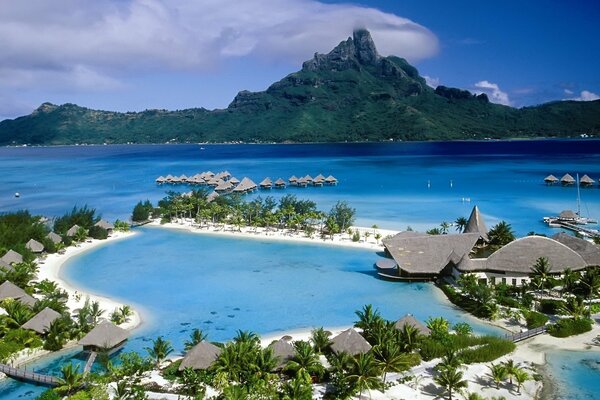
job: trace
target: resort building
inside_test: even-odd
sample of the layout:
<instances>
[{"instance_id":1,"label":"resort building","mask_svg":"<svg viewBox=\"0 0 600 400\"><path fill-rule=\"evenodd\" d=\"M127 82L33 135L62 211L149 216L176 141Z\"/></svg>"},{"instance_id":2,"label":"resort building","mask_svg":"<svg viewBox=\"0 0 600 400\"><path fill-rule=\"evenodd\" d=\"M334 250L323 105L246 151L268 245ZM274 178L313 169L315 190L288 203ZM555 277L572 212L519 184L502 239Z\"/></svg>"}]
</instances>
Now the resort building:
<instances>
[{"instance_id":1,"label":"resort building","mask_svg":"<svg viewBox=\"0 0 600 400\"><path fill-rule=\"evenodd\" d=\"M289 341L282 337L282 339L275 341L268 346L268 348L272 349L274 357L277 359L277 364L276 369L279 370L283 369L288 362L293 359L296 353L294 347Z\"/></svg>"},{"instance_id":2,"label":"resort building","mask_svg":"<svg viewBox=\"0 0 600 400\"><path fill-rule=\"evenodd\" d=\"M75 224L66 232L66 236L70 237L74 237L77 233L80 227L76 224Z\"/></svg>"},{"instance_id":3,"label":"resort building","mask_svg":"<svg viewBox=\"0 0 600 400\"><path fill-rule=\"evenodd\" d=\"M21 263L23 262L23 258L22 255L15 251L11 249L9 249L0 260L9 265Z\"/></svg>"},{"instance_id":4,"label":"resort building","mask_svg":"<svg viewBox=\"0 0 600 400\"><path fill-rule=\"evenodd\" d=\"M331 340L331 347L332 351L337 354L346 353L352 356L368 352L372 347L364 337L354 329L350 328L342 332Z\"/></svg>"},{"instance_id":5,"label":"resort building","mask_svg":"<svg viewBox=\"0 0 600 400\"><path fill-rule=\"evenodd\" d=\"M50 326L55 320L60 318L61 314L54 310L48 307L46 307L23 325L22 324L22 328L32 330L39 334L43 335L47 333Z\"/></svg>"},{"instance_id":6,"label":"resort building","mask_svg":"<svg viewBox=\"0 0 600 400\"><path fill-rule=\"evenodd\" d=\"M600 247L582 239L562 233L550 238L542 236L528 236L515 240L499 249L486 258L476 258L474 254L478 248L488 242L487 229L480 211L475 206L463 234L430 235L417 232L402 232L383 241L387 255L392 258L380 259L374 264L381 278L409 281L413 280L422 281L449 278L458 279L463 273L472 273L483 283L497 284L501 283L516 286L529 282L532 268L540 257L547 258L552 274L561 275L567 267L574 271L600 265Z\"/></svg>"},{"instance_id":7,"label":"resort building","mask_svg":"<svg viewBox=\"0 0 600 400\"><path fill-rule=\"evenodd\" d=\"M26 244L26 248L30 250L33 253L42 253L44 249L44 245L34 239L30 239Z\"/></svg>"},{"instance_id":8,"label":"resort building","mask_svg":"<svg viewBox=\"0 0 600 400\"><path fill-rule=\"evenodd\" d=\"M207 341L202 341L194 346L194 347L187 352L179 367L179 372L187 368L191 368L195 370L200 370L209 368L217 359L221 352L221 348L218 347Z\"/></svg>"},{"instance_id":9,"label":"resort building","mask_svg":"<svg viewBox=\"0 0 600 400\"><path fill-rule=\"evenodd\" d=\"M54 232L50 232L46 237L54 243L55 245L62 242L62 237Z\"/></svg>"},{"instance_id":10,"label":"resort building","mask_svg":"<svg viewBox=\"0 0 600 400\"><path fill-rule=\"evenodd\" d=\"M412 327L416 329L421 335L426 336L431 335L431 330L425 325L419 321L411 314L407 314L396 322L394 326L397 330L402 330L406 324L407 325Z\"/></svg>"},{"instance_id":11,"label":"resort building","mask_svg":"<svg viewBox=\"0 0 600 400\"><path fill-rule=\"evenodd\" d=\"M109 233L107 234L112 234L112 233L114 229L114 225L111 223L105 220L100 220L94 225L96 226L104 229Z\"/></svg>"},{"instance_id":12,"label":"resort building","mask_svg":"<svg viewBox=\"0 0 600 400\"><path fill-rule=\"evenodd\" d=\"M28 294L22 289L9 281L6 281L0 285L0 301L11 298L19 302L28 306L33 307L37 300Z\"/></svg>"},{"instance_id":13,"label":"resort building","mask_svg":"<svg viewBox=\"0 0 600 400\"><path fill-rule=\"evenodd\" d=\"M108 321L102 321L97 325L85 336L77 343L83 346L84 351L89 351L96 352L106 350L111 354L119 349L126 341L129 335L128 331L119 327Z\"/></svg>"}]
</instances>

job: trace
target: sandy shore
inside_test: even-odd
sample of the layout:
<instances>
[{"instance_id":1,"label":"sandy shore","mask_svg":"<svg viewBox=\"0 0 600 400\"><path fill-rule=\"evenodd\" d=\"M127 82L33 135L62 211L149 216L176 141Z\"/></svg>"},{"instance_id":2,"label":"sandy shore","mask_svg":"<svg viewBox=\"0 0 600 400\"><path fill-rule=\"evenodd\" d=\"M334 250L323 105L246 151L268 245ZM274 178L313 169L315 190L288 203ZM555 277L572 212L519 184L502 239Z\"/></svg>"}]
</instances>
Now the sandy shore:
<instances>
[{"instance_id":1,"label":"sandy shore","mask_svg":"<svg viewBox=\"0 0 600 400\"><path fill-rule=\"evenodd\" d=\"M396 235L399 231L388 230L384 229L352 226L351 229L360 233L361 239L356 242L352 241L351 236L346 233L333 235L333 238L321 238L316 232L309 238L302 232L295 232L291 230L283 230L249 227L243 227L239 228L231 225L223 224L216 225L210 224L201 226L189 219L185 219L174 222L162 224L158 221L154 221L146 226L184 230L192 233L241 238L296 242L301 243L315 243L328 245L370 249L380 251L384 249L381 239L391 235ZM380 239L375 239L376 234L382 235ZM364 235L368 232L368 236Z\"/></svg>"},{"instance_id":2,"label":"sandy shore","mask_svg":"<svg viewBox=\"0 0 600 400\"><path fill-rule=\"evenodd\" d=\"M72 286L61 277L60 271L65 262L72 258L90 250L133 236L136 232L131 231L127 232L114 232L108 239L102 240L91 239L78 245L67 247L62 255L57 253L48 255L45 259L38 262L39 266L39 270L37 278L40 281L46 279L54 281L69 294L67 305L71 311L81 308L84 304L87 297L89 297L90 301L97 301L101 309L105 310L103 317L108 319L111 313L116 309L124 305L124 304L109 298L95 294L86 292ZM120 326L126 329L133 329L140 325L142 321L140 315L137 311L132 309L133 313L130 317L128 321Z\"/></svg>"}]
</instances>

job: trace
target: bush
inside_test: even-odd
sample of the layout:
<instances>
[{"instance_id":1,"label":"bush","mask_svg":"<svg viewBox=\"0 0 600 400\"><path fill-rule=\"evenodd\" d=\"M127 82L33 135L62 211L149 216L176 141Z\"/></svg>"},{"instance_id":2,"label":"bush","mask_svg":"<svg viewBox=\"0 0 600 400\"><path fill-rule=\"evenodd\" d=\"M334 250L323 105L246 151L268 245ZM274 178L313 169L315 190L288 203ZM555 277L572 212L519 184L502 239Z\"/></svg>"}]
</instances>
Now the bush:
<instances>
[{"instance_id":1,"label":"bush","mask_svg":"<svg viewBox=\"0 0 600 400\"><path fill-rule=\"evenodd\" d=\"M521 307L521 303L516 299L511 297L502 296L498 296L497 298L497 302L502 305L508 307L515 308L519 308Z\"/></svg>"},{"instance_id":2,"label":"bush","mask_svg":"<svg viewBox=\"0 0 600 400\"><path fill-rule=\"evenodd\" d=\"M528 329L531 329L543 326L547 323L548 319L548 317L544 314L535 311L531 311L526 313L525 317Z\"/></svg>"},{"instance_id":3,"label":"bush","mask_svg":"<svg viewBox=\"0 0 600 400\"><path fill-rule=\"evenodd\" d=\"M35 399L38 400L61 400L62 397L56 393L53 389L48 389L41 394Z\"/></svg>"},{"instance_id":4,"label":"bush","mask_svg":"<svg viewBox=\"0 0 600 400\"><path fill-rule=\"evenodd\" d=\"M17 343L10 341L0 340L0 362L7 362L11 355L23 349L25 347Z\"/></svg>"},{"instance_id":5,"label":"bush","mask_svg":"<svg viewBox=\"0 0 600 400\"><path fill-rule=\"evenodd\" d=\"M592 328L592 321L588 319L582 318L575 319L571 318L566 318L560 320L555 324L549 327L548 331L552 336L559 337L566 337L583 333L590 331Z\"/></svg>"},{"instance_id":6,"label":"bush","mask_svg":"<svg viewBox=\"0 0 600 400\"><path fill-rule=\"evenodd\" d=\"M170 381L175 381L181 374L181 372L177 370L181 364L182 360L178 360L173 362L162 371L162 376L166 379Z\"/></svg>"},{"instance_id":7,"label":"bush","mask_svg":"<svg viewBox=\"0 0 600 400\"><path fill-rule=\"evenodd\" d=\"M91 226L93 227L89 228L88 234L91 238L95 239L99 239L102 240L107 239L108 235L108 231L105 229L101 227L97 226Z\"/></svg>"},{"instance_id":8,"label":"bush","mask_svg":"<svg viewBox=\"0 0 600 400\"><path fill-rule=\"evenodd\" d=\"M492 336L485 336L480 338L481 344L476 348L464 350L460 353L460 357L465 364L476 363L490 362L515 350L516 346L512 341Z\"/></svg>"},{"instance_id":9,"label":"bush","mask_svg":"<svg viewBox=\"0 0 600 400\"><path fill-rule=\"evenodd\" d=\"M470 313L478 317L482 318L491 319L494 311L493 308L483 304L481 304L474 300L457 292L452 286L444 284L440 284L439 286L441 290L445 293L449 301L465 310Z\"/></svg>"},{"instance_id":10,"label":"bush","mask_svg":"<svg viewBox=\"0 0 600 400\"><path fill-rule=\"evenodd\" d=\"M142 222L148 220L153 210L152 204L147 200L145 202L139 201L135 206L132 213L132 221L137 222Z\"/></svg>"},{"instance_id":11,"label":"bush","mask_svg":"<svg viewBox=\"0 0 600 400\"><path fill-rule=\"evenodd\" d=\"M566 303L560 300L559 300L543 299L545 300L541 300L539 308L542 313L549 314L557 315L558 314L562 314L562 310L561 312L562 306Z\"/></svg>"},{"instance_id":12,"label":"bush","mask_svg":"<svg viewBox=\"0 0 600 400\"><path fill-rule=\"evenodd\" d=\"M354 242L358 242L360 241L360 237L361 237L359 232L357 231L355 231L352 235L352 241Z\"/></svg>"}]
</instances>

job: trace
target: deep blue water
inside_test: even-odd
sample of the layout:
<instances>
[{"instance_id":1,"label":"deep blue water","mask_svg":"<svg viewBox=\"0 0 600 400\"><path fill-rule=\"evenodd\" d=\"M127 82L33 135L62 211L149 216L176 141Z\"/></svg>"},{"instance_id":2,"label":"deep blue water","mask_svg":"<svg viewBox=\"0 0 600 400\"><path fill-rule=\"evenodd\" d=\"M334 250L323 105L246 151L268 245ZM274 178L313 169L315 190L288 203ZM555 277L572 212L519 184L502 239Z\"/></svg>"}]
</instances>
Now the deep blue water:
<instances>
[{"instance_id":1,"label":"deep blue water","mask_svg":"<svg viewBox=\"0 0 600 400\"><path fill-rule=\"evenodd\" d=\"M26 208L50 216L60 215L75 205L90 204L109 219L126 219L137 200L159 200L169 188L155 185L157 175L193 174L209 169L215 172L226 169L239 178L247 175L257 182L266 176L287 178L291 175L334 174L340 181L340 186L272 191L273 196L291 193L314 200L325 211L338 200L345 200L357 209L359 225L401 229L407 226L423 230L468 214L477 203L490 226L501 219L509 222L520 236L530 231L553 233L540 222L542 217L576 206L576 188L546 187L541 181L547 174L586 173L597 180L600 176L600 141L387 143L381 144L289 145L180 145L31 148L0 148L0 211ZM387 319L395 319L410 311L422 319L440 314L456 322L466 317L437 296L435 287L423 284L398 284L378 280L372 275L373 251L201 236L148 228L132 238L106 246L71 261L65 270L66 278L94 292L114 296L142 310L149 323L135 333L127 348L141 351L152 337L165 334L179 351L194 326L207 330L212 340L227 340L238 327L262 333L313 326L349 325L355 319L353 311L370 302L379 308ZM600 218L600 191L598 187L582 190L582 214ZM1 383L0 399L31 398L38 390L28 385ZM38 368L55 371L64 359L40 362ZM490 330L475 323L479 332ZM176 190L190 190L182 185Z\"/></svg>"}]
</instances>

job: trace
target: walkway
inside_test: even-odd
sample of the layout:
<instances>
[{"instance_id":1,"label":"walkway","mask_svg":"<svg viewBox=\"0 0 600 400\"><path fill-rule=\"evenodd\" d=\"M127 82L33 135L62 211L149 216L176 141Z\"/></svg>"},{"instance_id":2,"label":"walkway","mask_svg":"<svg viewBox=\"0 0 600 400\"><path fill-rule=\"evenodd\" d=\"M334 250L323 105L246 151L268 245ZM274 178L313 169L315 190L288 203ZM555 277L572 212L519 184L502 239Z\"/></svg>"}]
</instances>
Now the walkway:
<instances>
[{"instance_id":1,"label":"walkway","mask_svg":"<svg viewBox=\"0 0 600 400\"><path fill-rule=\"evenodd\" d=\"M40 374L35 372L24 369L19 368L15 368L5 364L0 364L0 372L5 373L6 375L15 379L21 380L36 384L46 385L53 386L57 386L60 384L59 379L53 376Z\"/></svg>"},{"instance_id":2,"label":"walkway","mask_svg":"<svg viewBox=\"0 0 600 400\"><path fill-rule=\"evenodd\" d=\"M516 343L517 342L533 337L547 332L547 328L545 325L540 327L532 329L522 332L514 333L510 334L506 334L505 337L508 340L510 340Z\"/></svg>"}]
</instances>

